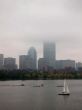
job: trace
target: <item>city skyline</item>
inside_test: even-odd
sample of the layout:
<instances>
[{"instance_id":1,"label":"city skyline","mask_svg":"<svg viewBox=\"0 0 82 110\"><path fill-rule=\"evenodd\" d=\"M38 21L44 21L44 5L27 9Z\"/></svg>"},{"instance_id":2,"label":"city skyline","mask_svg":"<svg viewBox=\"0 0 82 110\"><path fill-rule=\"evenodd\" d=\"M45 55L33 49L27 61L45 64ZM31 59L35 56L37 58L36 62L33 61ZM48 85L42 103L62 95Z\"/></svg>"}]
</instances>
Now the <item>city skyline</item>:
<instances>
[{"instance_id":1,"label":"city skyline","mask_svg":"<svg viewBox=\"0 0 82 110\"><path fill-rule=\"evenodd\" d=\"M81 110L82 106L81 101L82 103L82 0L0 0L0 110Z\"/></svg>"},{"instance_id":2,"label":"city skyline","mask_svg":"<svg viewBox=\"0 0 82 110\"><path fill-rule=\"evenodd\" d=\"M82 38L82 24L81 20L82 6L82 1L80 0L30 0L5 0L0 0L0 23L1 21L0 30L0 53L4 53L6 56L6 57L10 56L14 56L15 57L18 59L18 55L24 54L29 47L33 45L36 48L39 55L37 56L42 56L42 47L41 43L43 43L46 39L47 41L51 40L56 42L57 46L57 60L58 58L60 59L69 58L79 61L82 59L82 42L81 44Z\"/></svg>"},{"instance_id":3,"label":"city skyline","mask_svg":"<svg viewBox=\"0 0 82 110\"><path fill-rule=\"evenodd\" d=\"M11 69L16 68L16 65L17 63L18 69L31 69L35 70L37 69L41 70L39 69L43 70L45 67L46 71L48 68L58 69L68 67L76 68L78 67L82 67L82 63L81 61L79 62L80 61L76 62L75 60L68 58L70 59L64 59L66 58L62 59L59 59L59 60L55 57L57 57L56 53L57 54L56 50L57 51L56 47L57 47L55 43L56 42L44 42L43 45L43 50L42 54L43 52L43 57L39 57L38 59L37 54L38 54L35 47L31 46L33 47L30 47L28 51L27 50L25 55L25 53L21 55L18 56L19 58L18 64L17 62L16 64L17 59L13 57L5 57L3 53L2 55L0 52L0 68L7 68L5 67L9 68L11 67L13 68Z\"/></svg>"},{"instance_id":4,"label":"city skyline","mask_svg":"<svg viewBox=\"0 0 82 110\"><path fill-rule=\"evenodd\" d=\"M0 53L1 54L5 55L4 56L4 58L16 58L16 62L19 67L19 56L22 55L27 55L27 54L31 48L34 48L36 50L37 54L37 61L39 58L43 58L44 57L44 42L43 45L41 49L43 50L40 52L41 54L40 56L39 54L36 47L32 46L29 47L28 50L24 49L25 52L22 54L23 53L16 55L18 56L11 55L13 56L9 56L3 53ZM77 62L82 62L82 60L79 59L79 60L69 57L71 56L67 57L64 57L58 58L57 54L58 56L57 50L57 46L55 42L54 42L55 47L53 48L55 48L54 53L55 51L54 58L56 60L75 60ZM45 42L45 43L49 43L49 42ZM54 43L53 42L50 42L50 43ZM62 51L62 50L61 49L61 51ZM63 52L63 54L64 54L64 53Z\"/></svg>"}]
</instances>

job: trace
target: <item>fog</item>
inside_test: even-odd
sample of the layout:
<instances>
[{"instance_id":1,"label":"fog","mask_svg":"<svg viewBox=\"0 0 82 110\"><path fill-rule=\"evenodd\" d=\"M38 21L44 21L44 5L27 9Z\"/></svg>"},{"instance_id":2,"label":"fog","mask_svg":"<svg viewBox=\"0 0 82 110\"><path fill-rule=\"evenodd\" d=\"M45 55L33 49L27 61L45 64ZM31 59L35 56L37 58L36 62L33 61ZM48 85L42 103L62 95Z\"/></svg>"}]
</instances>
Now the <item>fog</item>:
<instances>
[{"instance_id":1,"label":"fog","mask_svg":"<svg viewBox=\"0 0 82 110\"><path fill-rule=\"evenodd\" d=\"M16 57L18 60L18 56L21 54L27 54L27 52L30 46L34 46L36 49L38 53L38 57L42 57L42 45L44 41L53 41L56 43L56 47L57 59L73 59L77 61L81 61L82 59L82 42L81 44L82 38L82 0L0 0L0 53L4 53L6 58L7 57L9 56Z\"/></svg>"}]
</instances>

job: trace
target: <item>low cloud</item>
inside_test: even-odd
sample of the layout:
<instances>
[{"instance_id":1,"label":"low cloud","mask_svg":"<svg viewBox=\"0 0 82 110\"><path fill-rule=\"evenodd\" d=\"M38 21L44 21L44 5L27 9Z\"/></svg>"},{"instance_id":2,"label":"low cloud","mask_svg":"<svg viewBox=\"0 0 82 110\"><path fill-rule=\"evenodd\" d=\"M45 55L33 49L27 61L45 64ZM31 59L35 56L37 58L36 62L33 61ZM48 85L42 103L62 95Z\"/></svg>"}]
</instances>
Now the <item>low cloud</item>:
<instances>
[{"instance_id":1,"label":"low cloud","mask_svg":"<svg viewBox=\"0 0 82 110\"><path fill-rule=\"evenodd\" d=\"M40 49L41 44L45 41L52 41L56 42L59 51L57 51L59 56L61 57L60 55L63 52L59 53L60 49L64 51L67 51L67 47L69 47L70 53L73 53L73 51L78 54L78 56L82 56L81 50L82 44L81 45L82 37L82 25L81 21L82 5L82 1L80 0L4 0L0 0L0 41L0 45L1 49L4 48L4 51L0 51L3 52L6 54L6 50L5 49L9 50L8 53L10 55L16 54L16 55L20 54L23 49L24 48L28 49L29 46L34 45L35 47ZM14 54L10 53L10 50L14 50L13 53ZM67 54L63 55L62 56L62 57L66 57L64 56ZM73 57L73 54L72 55L69 57ZM17 51L15 51L16 49L17 47ZM75 48L76 48L76 52L75 52ZM78 49L79 51L79 52L77 51ZM42 49L40 52L41 53Z\"/></svg>"}]
</instances>

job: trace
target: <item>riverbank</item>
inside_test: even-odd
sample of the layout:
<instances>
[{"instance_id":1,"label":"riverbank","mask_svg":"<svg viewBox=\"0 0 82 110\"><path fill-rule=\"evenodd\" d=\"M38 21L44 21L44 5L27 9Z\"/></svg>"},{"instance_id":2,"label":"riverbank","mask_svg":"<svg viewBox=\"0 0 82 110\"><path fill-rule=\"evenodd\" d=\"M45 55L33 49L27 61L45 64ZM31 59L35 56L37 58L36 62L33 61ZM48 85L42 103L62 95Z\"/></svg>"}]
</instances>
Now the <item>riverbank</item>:
<instances>
[{"instance_id":1,"label":"riverbank","mask_svg":"<svg viewBox=\"0 0 82 110\"><path fill-rule=\"evenodd\" d=\"M53 80L57 79L55 80L60 79L82 79L82 72L80 71L58 71L48 72L34 71L19 70L14 70L10 71L6 70L1 70L0 73L0 80Z\"/></svg>"}]
</instances>

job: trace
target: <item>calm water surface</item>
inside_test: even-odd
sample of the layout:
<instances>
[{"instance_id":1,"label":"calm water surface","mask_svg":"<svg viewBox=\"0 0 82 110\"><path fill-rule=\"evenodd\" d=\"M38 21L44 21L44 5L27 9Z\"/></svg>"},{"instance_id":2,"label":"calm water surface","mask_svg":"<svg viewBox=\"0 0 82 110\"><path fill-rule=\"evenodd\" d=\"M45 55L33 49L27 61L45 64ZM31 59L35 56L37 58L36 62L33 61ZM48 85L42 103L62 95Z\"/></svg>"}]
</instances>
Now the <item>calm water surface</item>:
<instances>
[{"instance_id":1,"label":"calm water surface","mask_svg":"<svg viewBox=\"0 0 82 110\"><path fill-rule=\"evenodd\" d=\"M60 93L62 91L62 87L57 87L55 86L62 85L63 85L63 80L42 80L37 81L23 81L23 84L24 82L25 86L16 86L19 85L22 83L22 81L1 81L0 84L0 110L82 110L82 81L80 80L68 80L67 83L68 83L71 94L70 96L59 96L58 93ZM34 87L32 86L40 85L42 82L44 85L44 87Z\"/></svg>"}]
</instances>

